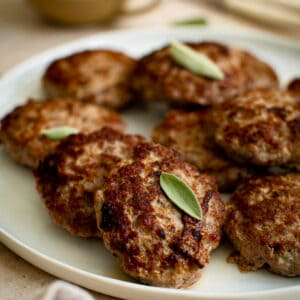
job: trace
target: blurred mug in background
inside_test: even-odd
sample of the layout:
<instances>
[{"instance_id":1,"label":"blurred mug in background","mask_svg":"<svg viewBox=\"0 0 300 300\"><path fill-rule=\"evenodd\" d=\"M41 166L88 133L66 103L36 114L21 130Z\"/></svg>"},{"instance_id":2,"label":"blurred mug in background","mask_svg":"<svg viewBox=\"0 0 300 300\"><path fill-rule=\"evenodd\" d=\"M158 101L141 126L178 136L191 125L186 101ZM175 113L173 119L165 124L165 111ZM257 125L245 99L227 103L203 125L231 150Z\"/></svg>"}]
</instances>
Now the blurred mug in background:
<instances>
[{"instance_id":1,"label":"blurred mug in background","mask_svg":"<svg viewBox=\"0 0 300 300\"><path fill-rule=\"evenodd\" d=\"M77 25L101 22L106 22L110 21L117 16L123 13L128 14L140 13L152 8L158 4L160 0L117 0L50 0L27 0L36 11L46 18L57 23L69 25Z\"/></svg>"}]
</instances>

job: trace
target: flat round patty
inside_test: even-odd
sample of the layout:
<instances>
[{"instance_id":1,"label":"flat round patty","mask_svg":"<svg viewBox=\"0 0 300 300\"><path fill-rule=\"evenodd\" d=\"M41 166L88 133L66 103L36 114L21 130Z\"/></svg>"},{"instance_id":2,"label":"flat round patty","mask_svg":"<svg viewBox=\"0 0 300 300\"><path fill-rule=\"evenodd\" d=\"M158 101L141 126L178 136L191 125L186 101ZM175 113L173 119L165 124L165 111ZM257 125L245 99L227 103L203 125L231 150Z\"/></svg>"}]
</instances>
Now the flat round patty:
<instances>
[{"instance_id":1,"label":"flat round patty","mask_svg":"<svg viewBox=\"0 0 300 300\"><path fill-rule=\"evenodd\" d=\"M121 265L127 274L144 283L157 286L176 287L188 287L199 279L202 269L209 261L209 253L218 246L221 236L220 226L223 222L224 212L224 206L216 189L215 181L208 176L199 174L197 169L181 160L177 153L160 145L145 143L137 146L133 158L122 162L112 171L102 191L97 192L95 200L96 208L100 212L98 221L102 232L105 246L120 259ZM178 208L169 200L160 187L159 180L162 172L172 173L188 184L195 194L203 212L203 219L199 221L189 216Z\"/></svg>"},{"instance_id":2,"label":"flat round patty","mask_svg":"<svg viewBox=\"0 0 300 300\"><path fill-rule=\"evenodd\" d=\"M74 235L79 236L86 237L101 236L97 229L93 198L94 190L102 188L104 179L110 171L113 166L121 160L131 156L135 145L140 142L144 141L144 138L136 135L125 135L112 129L104 128L102 130L94 132L88 135L80 134L70 136L60 143L56 150L42 161L35 173L36 183L37 188L53 221L58 225L64 228Z\"/></svg>"},{"instance_id":3,"label":"flat round patty","mask_svg":"<svg viewBox=\"0 0 300 300\"><path fill-rule=\"evenodd\" d=\"M196 51L207 56L217 64L225 74L224 80L213 80L193 73L175 62L170 55L170 48L166 47L155 51L141 59L137 64L133 78L133 86L137 93L143 98L148 101L163 101L175 105L212 105L223 102L248 90L256 88L273 88L278 86L277 76L270 66L252 55L245 51L217 43L211 42L202 42L198 43L186 43Z\"/></svg>"},{"instance_id":4,"label":"flat round patty","mask_svg":"<svg viewBox=\"0 0 300 300\"><path fill-rule=\"evenodd\" d=\"M83 103L78 100L54 98L50 100L44 101L30 100L24 104L16 108L1 120L0 138L11 157L16 161L29 167L36 168L40 160L44 159L46 155L53 151L59 141L50 139L41 133L42 129L47 129L59 126L70 126L75 128L84 133L89 133L107 126L123 132L126 126L120 115L113 111L91 103Z\"/></svg>"},{"instance_id":5,"label":"flat round patty","mask_svg":"<svg viewBox=\"0 0 300 300\"><path fill-rule=\"evenodd\" d=\"M228 103L220 106L218 110L215 110L217 115L223 115L215 133L215 142L233 159L240 162L249 163L260 166L285 166L290 163L299 164L300 160L298 142L300 130L300 110L295 98L288 91L272 90L255 90L247 93L234 99Z\"/></svg>"},{"instance_id":6,"label":"flat round patty","mask_svg":"<svg viewBox=\"0 0 300 300\"><path fill-rule=\"evenodd\" d=\"M75 97L84 100L91 101L109 107L117 109L126 107L133 99L129 86L130 78L135 63L134 59L122 53L109 50L91 50L77 53L56 60L49 65L43 77L43 84L47 94L51 97L55 96L66 97Z\"/></svg>"},{"instance_id":7,"label":"flat round patty","mask_svg":"<svg viewBox=\"0 0 300 300\"><path fill-rule=\"evenodd\" d=\"M182 156L184 160L196 166L200 172L205 172L217 179L218 186L220 191L225 192L231 191L244 179L249 177L255 173L254 169L244 165L239 164L227 158L223 151L215 144L212 136L213 126L211 122L211 109L204 110L190 111L181 109L179 110L173 110L168 112L162 122L158 124L152 133L152 138L154 142L159 143L167 147L177 150Z\"/></svg>"},{"instance_id":8,"label":"flat round patty","mask_svg":"<svg viewBox=\"0 0 300 300\"><path fill-rule=\"evenodd\" d=\"M256 270L263 267L267 267L269 271L286 276L300 276L300 174L290 174L278 176L254 177L238 187L231 197L226 206L226 218L224 230L238 252L232 256L229 260L238 263L241 270Z\"/></svg>"}]
</instances>

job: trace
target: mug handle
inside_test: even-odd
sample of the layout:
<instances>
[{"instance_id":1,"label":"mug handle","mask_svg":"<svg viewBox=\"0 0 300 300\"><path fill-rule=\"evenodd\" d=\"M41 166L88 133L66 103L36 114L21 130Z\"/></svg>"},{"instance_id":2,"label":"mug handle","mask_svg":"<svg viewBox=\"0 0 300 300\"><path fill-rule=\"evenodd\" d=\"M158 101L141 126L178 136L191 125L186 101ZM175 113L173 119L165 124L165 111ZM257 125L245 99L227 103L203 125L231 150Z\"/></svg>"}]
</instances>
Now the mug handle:
<instances>
[{"instance_id":1,"label":"mug handle","mask_svg":"<svg viewBox=\"0 0 300 300\"><path fill-rule=\"evenodd\" d=\"M122 9L121 8L121 13L134 15L132 14L138 14L144 12L153 8L158 5L161 1L162 0L147 0L145 4L137 5L131 8L128 4L127 6L126 3L131 2L130 0L126 0L124 5ZM140 2L142 1L138 1L136 2Z\"/></svg>"}]
</instances>

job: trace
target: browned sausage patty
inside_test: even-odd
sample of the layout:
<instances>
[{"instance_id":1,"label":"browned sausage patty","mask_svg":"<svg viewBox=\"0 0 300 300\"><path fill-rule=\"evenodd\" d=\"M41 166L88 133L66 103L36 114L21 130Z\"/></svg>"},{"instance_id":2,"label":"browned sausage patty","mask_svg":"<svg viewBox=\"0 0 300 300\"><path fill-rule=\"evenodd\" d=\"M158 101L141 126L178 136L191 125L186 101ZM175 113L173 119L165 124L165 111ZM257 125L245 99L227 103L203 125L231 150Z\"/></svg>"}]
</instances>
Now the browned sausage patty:
<instances>
[{"instance_id":1,"label":"browned sausage patty","mask_svg":"<svg viewBox=\"0 0 300 300\"><path fill-rule=\"evenodd\" d=\"M51 97L73 97L94 102L105 106L117 109L125 107L133 100L129 87L130 77L135 63L134 59L122 53L109 50L91 50L78 53L56 60L49 65L43 77L43 84L47 94Z\"/></svg>"},{"instance_id":2,"label":"browned sausage patty","mask_svg":"<svg viewBox=\"0 0 300 300\"><path fill-rule=\"evenodd\" d=\"M97 229L93 199L93 194L96 189L101 189L105 178L112 167L121 160L130 157L133 151L133 147L139 142L144 141L144 138L136 135L125 135L108 128L104 128L101 130L87 135L81 134L69 136L59 144L54 152L48 156L40 164L35 174L37 188L44 201L50 215L55 223L69 231L73 235L85 237L100 236L99 231Z\"/></svg>"},{"instance_id":3,"label":"browned sausage patty","mask_svg":"<svg viewBox=\"0 0 300 300\"><path fill-rule=\"evenodd\" d=\"M75 128L84 133L89 133L107 126L122 131L127 127L118 113L91 103L83 103L78 100L72 99L64 99L64 100L57 98L46 101L39 101L30 99L28 102L16 108L1 120L0 138L4 144L11 157L16 161L29 167L36 168L39 162L56 147L59 141L49 139L40 132L44 129L60 126L70 126Z\"/></svg>"},{"instance_id":4,"label":"browned sausage patty","mask_svg":"<svg viewBox=\"0 0 300 300\"><path fill-rule=\"evenodd\" d=\"M249 92L232 100L215 111L217 115L222 115L221 121L218 125L215 135L215 142L226 151L229 157L237 161L250 163L261 166L285 166L290 163L299 164L300 162L299 138L300 134L300 110L295 98L291 96L290 92L275 90L259 90Z\"/></svg>"},{"instance_id":5,"label":"browned sausage patty","mask_svg":"<svg viewBox=\"0 0 300 300\"><path fill-rule=\"evenodd\" d=\"M293 96L297 98L300 103L300 78L297 78L293 80L289 83L288 88L288 89L293 95Z\"/></svg>"},{"instance_id":6,"label":"browned sausage patty","mask_svg":"<svg viewBox=\"0 0 300 300\"><path fill-rule=\"evenodd\" d=\"M231 197L226 206L226 219L224 227L226 233L238 252L231 257L230 261L238 263L241 270L249 271L250 270L254 271L265 266L272 272L287 276L300 276L300 174L289 174L289 175L261 177L255 177L240 185Z\"/></svg>"},{"instance_id":7,"label":"browned sausage patty","mask_svg":"<svg viewBox=\"0 0 300 300\"><path fill-rule=\"evenodd\" d=\"M152 133L153 141L174 149L181 153L183 159L197 167L201 172L205 172L215 177L217 180L220 191L225 192L232 191L235 186L244 179L254 174L253 168L238 164L228 159L222 150L217 147L213 140L212 134L213 128L211 124L211 110L188 111L183 109L169 111L162 122L157 126Z\"/></svg>"},{"instance_id":8,"label":"browned sausage patty","mask_svg":"<svg viewBox=\"0 0 300 300\"><path fill-rule=\"evenodd\" d=\"M193 73L175 62L170 55L169 47L163 48L143 57L137 64L133 78L133 86L137 93L143 98L148 101L164 101L171 104L180 105L196 104L199 105L210 105L223 102L248 90L256 88L272 88L278 86L277 76L270 66L245 51L217 43L211 42L203 42L199 43L188 43L188 45L198 52L206 55L216 63L223 71L225 75L224 80L213 80Z\"/></svg>"},{"instance_id":9,"label":"browned sausage patty","mask_svg":"<svg viewBox=\"0 0 300 300\"><path fill-rule=\"evenodd\" d=\"M188 287L199 279L202 269L209 261L209 253L218 246L221 236L220 226L222 225L224 216L224 206L216 189L215 181L208 176L199 174L196 168L182 161L177 153L160 145L147 143L136 146L134 159L124 160L110 174L103 190L96 193L96 209L101 210L99 217L100 228L103 233L103 239L106 247L120 259L121 265L127 274L144 283L158 286L175 287ZM172 173L188 184L195 194L203 210L203 217L202 221L192 218L172 204L160 187L159 180L162 172Z\"/></svg>"}]
</instances>

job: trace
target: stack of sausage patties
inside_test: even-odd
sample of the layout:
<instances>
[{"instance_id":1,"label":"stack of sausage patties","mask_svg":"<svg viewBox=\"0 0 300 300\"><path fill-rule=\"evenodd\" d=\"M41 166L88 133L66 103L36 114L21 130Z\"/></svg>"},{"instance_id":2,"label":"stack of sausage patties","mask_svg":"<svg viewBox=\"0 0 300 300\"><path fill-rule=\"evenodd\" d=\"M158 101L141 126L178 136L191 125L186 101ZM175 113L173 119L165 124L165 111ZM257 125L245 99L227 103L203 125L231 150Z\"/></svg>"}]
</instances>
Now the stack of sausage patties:
<instances>
[{"instance_id":1,"label":"stack of sausage patties","mask_svg":"<svg viewBox=\"0 0 300 300\"><path fill-rule=\"evenodd\" d=\"M185 160L196 166L199 171L208 173L216 178L221 191L228 192L237 189L227 204L224 229L237 251L230 257L230 261L238 263L242 270L256 270L264 266L271 271L286 276L300 276L300 211L299 190L299 175L293 173L299 171L300 104L300 80L294 80L286 90L279 90L276 73L268 65L245 52L212 43L189 44L193 49L210 57L224 72L224 80L213 80L199 76L180 66L173 61L168 48L156 51L142 59L138 66L138 76L134 83L137 90L148 101L164 101L179 108L168 111L161 123L156 126L152 134L153 141L177 150Z\"/></svg>"}]
</instances>

